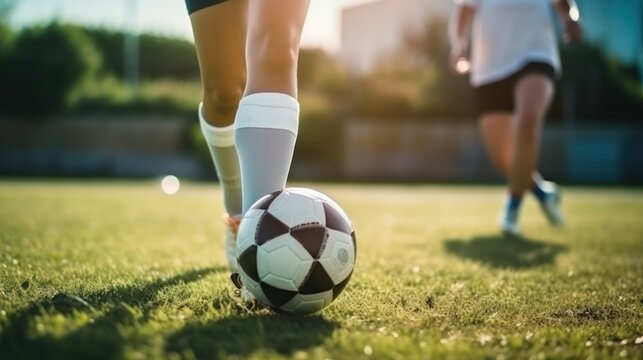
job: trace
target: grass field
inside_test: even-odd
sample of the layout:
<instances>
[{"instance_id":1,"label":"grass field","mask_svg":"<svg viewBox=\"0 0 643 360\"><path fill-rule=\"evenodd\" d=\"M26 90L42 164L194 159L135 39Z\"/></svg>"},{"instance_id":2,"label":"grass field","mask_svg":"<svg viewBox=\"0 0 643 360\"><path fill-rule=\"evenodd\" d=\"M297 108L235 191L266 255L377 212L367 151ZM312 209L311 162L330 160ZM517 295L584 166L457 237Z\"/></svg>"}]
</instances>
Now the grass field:
<instances>
[{"instance_id":1,"label":"grass field","mask_svg":"<svg viewBox=\"0 0 643 360\"><path fill-rule=\"evenodd\" d=\"M155 182L0 182L0 359L86 358L101 359L187 358L404 359L453 358L523 359L568 358L643 358L643 190L569 188L564 195L570 225L564 230L550 229L531 198L522 214L525 239L506 239L499 236L494 222L504 193L500 187L341 185L319 184L314 187L331 195L347 210L356 228L358 244L357 268L350 284L333 305L316 315L304 317L277 315L265 309L247 309L237 300L226 270L221 235L223 230L219 193L214 185L188 184L175 196L163 195Z\"/></svg>"}]
</instances>

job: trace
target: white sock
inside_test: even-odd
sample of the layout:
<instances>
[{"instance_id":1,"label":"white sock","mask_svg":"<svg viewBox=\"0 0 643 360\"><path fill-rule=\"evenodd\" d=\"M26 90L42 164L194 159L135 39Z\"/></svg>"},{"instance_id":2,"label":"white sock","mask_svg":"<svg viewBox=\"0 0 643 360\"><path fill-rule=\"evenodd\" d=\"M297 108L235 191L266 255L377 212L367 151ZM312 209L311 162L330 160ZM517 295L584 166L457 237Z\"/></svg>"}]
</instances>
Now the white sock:
<instances>
[{"instance_id":1,"label":"white sock","mask_svg":"<svg viewBox=\"0 0 643 360\"><path fill-rule=\"evenodd\" d=\"M235 122L235 136L240 162L243 196L243 209L244 213L261 197L272 192L283 189L286 183L293 155L298 130L299 118L299 105L296 99L288 95L277 93L258 93L244 97L239 104Z\"/></svg>"},{"instance_id":2,"label":"white sock","mask_svg":"<svg viewBox=\"0 0 643 360\"><path fill-rule=\"evenodd\" d=\"M201 130L208 145L209 150L213 160L219 181L222 187L225 210L232 215L241 213L242 207L241 185L238 155L235 145L234 129L234 125L230 125L225 127L216 127L207 123L203 115L203 105L199 104L199 114Z\"/></svg>"}]
</instances>

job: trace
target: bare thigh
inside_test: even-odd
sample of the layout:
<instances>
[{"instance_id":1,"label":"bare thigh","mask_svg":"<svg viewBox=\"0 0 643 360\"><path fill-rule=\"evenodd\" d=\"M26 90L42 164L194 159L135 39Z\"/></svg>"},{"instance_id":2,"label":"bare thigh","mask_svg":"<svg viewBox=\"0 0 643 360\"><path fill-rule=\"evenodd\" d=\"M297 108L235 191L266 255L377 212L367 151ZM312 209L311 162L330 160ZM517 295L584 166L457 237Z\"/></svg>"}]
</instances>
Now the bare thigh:
<instances>
[{"instance_id":1,"label":"bare thigh","mask_svg":"<svg viewBox=\"0 0 643 360\"><path fill-rule=\"evenodd\" d=\"M553 81L547 75L536 73L524 75L517 83L514 90L515 106L514 116L518 126L524 125L538 127L536 126L541 125L545 114L553 97L554 87Z\"/></svg>"},{"instance_id":2,"label":"bare thigh","mask_svg":"<svg viewBox=\"0 0 643 360\"><path fill-rule=\"evenodd\" d=\"M486 150L493 164L503 175L507 175L507 172L510 165L511 137L511 131L512 113L498 113L484 114L479 121L479 127Z\"/></svg>"},{"instance_id":3,"label":"bare thigh","mask_svg":"<svg viewBox=\"0 0 643 360\"><path fill-rule=\"evenodd\" d=\"M246 90L246 95L261 92L280 92L297 97L297 64L301 35L309 4L309 0L255 0L250 2L249 7L248 37L246 54L248 63L248 84Z\"/></svg>"},{"instance_id":4,"label":"bare thigh","mask_svg":"<svg viewBox=\"0 0 643 360\"><path fill-rule=\"evenodd\" d=\"M232 0L194 12L190 17L199 63L203 92L204 116L212 125L223 126L231 124L234 119L234 114L245 87L246 75L245 49L246 43L248 8L248 0Z\"/></svg>"}]
</instances>

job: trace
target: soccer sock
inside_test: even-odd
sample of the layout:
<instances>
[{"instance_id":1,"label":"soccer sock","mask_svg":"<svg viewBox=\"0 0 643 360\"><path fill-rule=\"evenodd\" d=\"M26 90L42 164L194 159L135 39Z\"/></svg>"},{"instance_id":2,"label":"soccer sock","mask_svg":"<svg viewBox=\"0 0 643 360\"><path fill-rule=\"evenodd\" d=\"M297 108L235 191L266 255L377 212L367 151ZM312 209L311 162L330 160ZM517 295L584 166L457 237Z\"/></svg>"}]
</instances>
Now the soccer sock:
<instances>
[{"instance_id":1,"label":"soccer sock","mask_svg":"<svg viewBox=\"0 0 643 360\"><path fill-rule=\"evenodd\" d=\"M509 197L506 204L506 209L508 213L510 213L517 214L520 209L523 197L521 193L520 195L514 194L509 194Z\"/></svg>"},{"instance_id":2,"label":"soccer sock","mask_svg":"<svg viewBox=\"0 0 643 360\"><path fill-rule=\"evenodd\" d=\"M241 213L242 207L242 203L241 186L239 164L237 150L235 146L234 125L230 125L225 127L216 127L211 125L204 119L203 112L203 105L199 104L199 114L201 130L208 145L209 150L214 163L218 178L222 188L224 201L224 207L227 212L232 215Z\"/></svg>"},{"instance_id":3,"label":"soccer sock","mask_svg":"<svg viewBox=\"0 0 643 360\"><path fill-rule=\"evenodd\" d=\"M536 182L534 186L531 190L535 197L541 202L543 202L545 199L547 195L547 194L544 190L539 182Z\"/></svg>"},{"instance_id":4,"label":"soccer sock","mask_svg":"<svg viewBox=\"0 0 643 360\"><path fill-rule=\"evenodd\" d=\"M243 209L244 213L261 197L272 192L283 189L286 183L293 155L298 130L299 116L299 105L296 99L288 95L277 93L256 93L243 98L239 105L235 122L235 135L239 156L241 172L243 196Z\"/></svg>"}]
</instances>

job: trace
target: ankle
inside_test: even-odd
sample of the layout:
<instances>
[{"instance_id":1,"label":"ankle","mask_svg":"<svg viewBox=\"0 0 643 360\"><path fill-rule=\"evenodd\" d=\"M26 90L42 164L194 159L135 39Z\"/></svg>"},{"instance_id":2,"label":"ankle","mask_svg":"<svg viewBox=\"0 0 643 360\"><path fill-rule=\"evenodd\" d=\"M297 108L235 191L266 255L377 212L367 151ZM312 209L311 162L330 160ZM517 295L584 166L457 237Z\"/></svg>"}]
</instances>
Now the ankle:
<instances>
[{"instance_id":1,"label":"ankle","mask_svg":"<svg viewBox=\"0 0 643 360\"><path fill-rule=\"evenodd\" d=\"M516 213L518 212L521 206L523 197L523 194L511 193L510 193L507 200L506 204L506 208L507 212Z\"/></svg>"}]
</instances>

